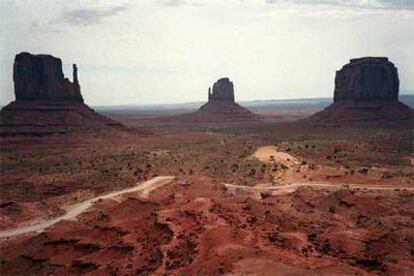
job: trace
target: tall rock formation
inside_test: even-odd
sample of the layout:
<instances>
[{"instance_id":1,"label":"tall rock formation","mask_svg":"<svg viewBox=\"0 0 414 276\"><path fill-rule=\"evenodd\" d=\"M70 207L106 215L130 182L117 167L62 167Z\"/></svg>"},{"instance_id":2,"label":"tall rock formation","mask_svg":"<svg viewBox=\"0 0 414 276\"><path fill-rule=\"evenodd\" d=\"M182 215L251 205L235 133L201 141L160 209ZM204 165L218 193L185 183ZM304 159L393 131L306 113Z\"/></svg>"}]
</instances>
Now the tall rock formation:
<instances>
[{"instance_id":1,"label":"tall rock formation","mask_svg":"<svg viewBox=\"0 0 414 276\"><path fill-rule=\"evenodd\" d=\"M390 122L402 121L413 122L413 110L398 101L399 85L398 71L394 64L385 57L364 57L362 58L352 59L337 72L335 78L334 103L329 106L324 110L313 115L309 118L311 121L323 124L335 124L339 126L344 123L368 122L368 123L389 121Z\"/></svg>"},{"instance_id":2,"label":"tall rock formation","mask_svg":"<svg viewBox=\"0 0 414 276\"><path fill-rule=\"evenodd\" d=\"M198 111L188 114L164 118L167 121L172 121L193 123L214 122L260 121L262 117L241 106L235 102L234 87L233 83L227 78L221 78L213 84L213 87L208 89L208 102L202 105Z\"/></svg>"},{"instance_id":3,"label":"tall rock formation","mask_svg":"<svg viewBox=\"0 0 414 276\"><path fill-rule=\"evenodd\" d=\"M385 57L365 57L363 58L353 59L340 70L336 72L335 82L334 99L335 102L348 101L398 101L399 81L397 68Z\"/></svg>"},{"instance_id":4,"label":"tall rock formation","mask_svg":"<svg viewBox=\"0 0 414 276\"><path fill-rule=\"evenodd\" d=\"M90 132L107 132L111 130L123 130L126 128L119 123L100 115L84 104L78 79L77 70L77 66L73 64L73 80L72 82L65 78L62 69L62 61L58 58L48 55L34 55L25 52L16 55L13 70L13 76L16 100L3 108L0 113L0 136L17 136L21 135L40 136L55 134L82 134Z\"/></svg>"},{"instance_id":5,"label":"tall rock formation","mask_svg":"<svg viewBox=\"0 0 414 276\"><path fill-rule=\"evenodd\" d=\"M77 69L76 64L73 64L73 82L71 82L66 78L64 76L62 69L62 63L61 59L48 55L34 55L25 52L16 55L14 64L13 73L14 84L16 100L32 100L55 101L68 101L83 102L83 101L77 76Z\"/></svg>"},{"instance_id":6,"label":"tall rock formation","mask_svg":"<svg viewBox=\"0 0 414 276\"><path fill-rule=\"evenodd\" d=\"M211 92L211 88L209 88L208 101L229 101L233 102L235 101L234 96L234 88L233 83L228 79L230 78L222 78L220 79L214 83L213 88L212 94Z\"/></svg>"}]
</instances>

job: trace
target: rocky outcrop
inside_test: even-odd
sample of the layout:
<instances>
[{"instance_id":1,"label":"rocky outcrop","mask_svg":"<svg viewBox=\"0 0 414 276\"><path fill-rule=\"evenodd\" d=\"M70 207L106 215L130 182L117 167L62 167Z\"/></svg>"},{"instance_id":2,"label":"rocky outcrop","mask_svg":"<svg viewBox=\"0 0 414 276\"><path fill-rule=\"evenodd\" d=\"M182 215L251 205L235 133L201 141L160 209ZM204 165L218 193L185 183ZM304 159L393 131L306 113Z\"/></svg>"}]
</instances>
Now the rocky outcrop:
<instances>
[{"instance_id":1,"label":"rocky outcrop","mask_svg":"<svg viewBox=\"0 0 414 276\"><path fill-rule=\"evenodd\" d=\"M214 123L227 122L260 121L262 117L241 106L235 102L234 87L233 83L227 78L222 78L214 83L213 88L208 90L208 102L201 106L198 111L188 114L163 118L162 121L170 121L192 123L201 123L210 122Z\"/></svg>"},{"instance_id":2,"label":"rocky outcrop","mask_svg":"<svg viewBox=\"0 0 414 276\"><path fill-rule=\"evenodd\" d=\"M15 58L13 75L16 100L3 108L0 113L0 136L43 136L59 134L77 134L96 133L100 135L104 134L115 133L112 131L127 130L124 126L117 122L100 115L84 103L81 93L77 73L77 66L73 64L73 82L64 77L62 69L62 61L58 58L48 55L33 55L29 53L19 53Z\"/></svg>"},{"instance_id":3,"label":"rocky outcrop","mask_svg":"<svg viewBox=\"0 0 414 276\"><path fill-rule=\"evenodd\" d=\"M362 57L364 58L351 59L349 64L344 65L342 69L336 72L335 82L334 99L335 102L348 101L398 101L399 81L397 68L385 57Z\"/></svg>"},{"instance_id":4,"label":"rocky outcrop","mask_svg":"<svg viewBox=\"0 0 414 276\"><path fill-rule=\"evenodd\" d=\"M13 73L16 100L31 100L54 101L68 101L83 102L77 75L77 68L76 64L73 64L73 82L71 82L66 78L64 76L62 69L62 63L61 59L48 55L34 55L25 52L16 55L14 64Z\"/></svg>"},{"instance_id":5,"label":"rocky outcrop","mask_svg":"<svg viewBox=\"0 0 414 276\"><path fill-rule=\"evenodd\" d=\"M364 123L370 125L374 123L384 124L385 122L390 123L397 123L401 122L412 124L414 117L413 110L398 101L399 87L399 81L397 68L385 57L362 57L364 58L351 59L349 64L344 65L342 69L336 72L334 96L334 103L323 110L311 116L308 120L317 125L332 125L341 126L345 124Z\"/></svg>"},{"instance_id":6,"label":"rocky outcrop","mask_svg":"<svg viewBox=\"0 0 414 276\"><path fill-rule=\"evenodd\" d=\"M211 88L209 88L208 97L208 101L229 101L233 102L235 101L234 96L234 88L233 83L228 79L230 78L222 78L215 82L213 86L212 93L211 92Z\"/></svg>"}]
</instances>

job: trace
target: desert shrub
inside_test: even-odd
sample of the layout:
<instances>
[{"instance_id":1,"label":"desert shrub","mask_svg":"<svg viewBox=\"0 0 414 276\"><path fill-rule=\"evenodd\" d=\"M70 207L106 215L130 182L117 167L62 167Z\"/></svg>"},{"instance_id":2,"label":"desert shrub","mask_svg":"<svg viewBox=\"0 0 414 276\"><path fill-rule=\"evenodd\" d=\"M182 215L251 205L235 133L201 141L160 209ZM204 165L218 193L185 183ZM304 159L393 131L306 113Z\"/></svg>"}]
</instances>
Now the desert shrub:
<instances>
[{"instance_id":1,"label":"desert shrub","mask_svg":"<svg viewBox=\"0 0 414 276\"><path fill-rule=\"evenodd\" d=\"M134 176L136 176L140 175L143 171L141 168L137 168L134 172Z\"/></svg>"},{"instance_id":2,"label":"desert shrub","mask_svg":"<svg viewBox=\"0 0 414 276\"><path fill-rule=\"evenodd\" d=\"M367 175L366 174L368 173L369 169L367 168L362 168L358 170L359 173Z\"/></svg>"},{"instance_id":3,"label":"desert shrub","mask_svg":"<svg viewBox=\"0 0 414 276\"><path fill-rule=\"evenodd\" d=\"M254 176L256 174L256 170L253 168L251 169L250 170L248 176Z\"/></svg>"},{"instance_id":4,"label":"desert shrub","mask_svg":"<svg viewBox=\"0 0 414 276\"><path fill-rule=\"evenodd\" d=\"M384 172L381 177L384 179L388 179L392 178L392 174L389 172Z\"/></svg>"},{"instance_id":5,"label":"desert shrub","mask_svg":"<svg viewBox=\"0 0 414 276\"><path fill-rule=\"evenodd\" d=\"M335 154L340 152L342 150L336 147L333 149L333 153Z\"/></svg>"}]
</instances>

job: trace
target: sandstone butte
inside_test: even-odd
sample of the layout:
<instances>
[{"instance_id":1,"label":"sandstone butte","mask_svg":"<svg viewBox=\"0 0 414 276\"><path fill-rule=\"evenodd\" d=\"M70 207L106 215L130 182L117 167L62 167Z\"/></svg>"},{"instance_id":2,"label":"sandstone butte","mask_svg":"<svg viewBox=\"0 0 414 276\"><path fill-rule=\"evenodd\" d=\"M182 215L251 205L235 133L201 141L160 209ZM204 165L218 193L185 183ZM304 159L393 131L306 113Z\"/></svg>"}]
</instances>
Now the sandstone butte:
<instances>
[{"instance_id":1,"label":"sandstone butte","mask_svg":"<svg viewBox=\"0 0 414 276\"><path fill-rule=\"evenodd\" d=\"M396 122L401 121L412 122L414 115L413 110L398 101L399 89L398 69L385 57L363 57L361 58L351 59L349 63L336 72L335 80L334 99L334 103L323 110L313 115L309 118L313 123L332 124L339 124L361 122L371 123L376 122L380 123L388 121Z\"/></svg>"},{"instance_id":2,"label":"sandstone butte","mask_svg":"<svg viewBox=\"0 0 414 276\"><path fill-rule=\"evenodd\" d=\"M24 52L15 56L13 69L13 73L15 100L3 108L0 113L0 136L45 136L55 134L78 134L91 133L102 134L107 133L113 130L118 131L127 129L119 123L100 115L84 103L78 78L78 67L73 63L73 82L64 76L62 68L62 60L50 55L35 55Z\"/></svg>"},{"instance_id":3,"label":"sandstone butte","mask_svg":"<svg viewBox=\"0 0 414 276\"><path fill-rule=\"evenodd\" d=\"M234 85L229 78L221 78L213 84L213 87L208 89L208 102L203 105L195 112L187 114L171 117L170 120L189 123L218 122L232 122L255 121L260 121L262 117L252 112L236 103L235 100Z\"/></svg>"}]
</instances>

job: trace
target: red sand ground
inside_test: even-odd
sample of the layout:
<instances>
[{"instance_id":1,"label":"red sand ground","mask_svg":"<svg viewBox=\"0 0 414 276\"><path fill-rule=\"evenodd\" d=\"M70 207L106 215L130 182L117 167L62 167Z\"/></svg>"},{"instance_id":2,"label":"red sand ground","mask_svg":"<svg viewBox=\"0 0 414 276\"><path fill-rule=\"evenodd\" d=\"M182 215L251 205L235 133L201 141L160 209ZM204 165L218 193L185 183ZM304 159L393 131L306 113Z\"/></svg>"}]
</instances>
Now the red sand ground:
<instances>
[{"instance_id":1,"label":"red sand ground","mask_svg":"<svg viewBox=\"0 0 414 276\"><path fill-rule=\"evenodd\" d=\"M95 274L136 274L154 272L158 274L194 274L213 275L230 273L235 274L254 274L260 271L264 275L300 275L314 273L321 275L367 275L371 273L390 273L394 275L402 275L414 269L412 258L412 223L410 217L414 211L412 204L413 193L402 191L388 191L368 192L343 190L321 192L310 188L300 189L289 195L274 196L261 200L253 200L240 195L229 195L223 185L212 184L210 179L195 180L183 178L152 193L148 201L140 199L135 195L125 196L121 202L105 199L75 221L61 222L39 235L24 237L4 243L2 247L2 274L73 274L91 272Z\"/></svg>"},{"instance_id":2,"label":"red sand ground","mask_svg":"<svg viewBox=\"0 0 414 276\"><path fill-rule=\"evenodd\" d=\"M102 138L78 137L62 138L2 138L1 156L2 168L0 189L1 200L0 217L3 230L59 215L66 205L103 193L132 186L137 182L159 175L175 175L177 180L152 191L145 197L137 193L100 201L73 221L62 221L39 234L34 233L1 241L1 275L61 275L65 274L114 275L154 274L159 275L370 275L408 275L414 270L413 205L412 129L405 126L394 128L307 128L292 124L252 123L241 127L237 124L223 126L212 132L210 124L204 133L199 125L191 129L180 124L146 130L154 134L145 136L128 135ZM229 189L223 184L274 187L296 182L339 184L337 188L301 187L289 193L252 195L249 191ZM279 152L293 156L299 163L280 163L277 159L263 162L251 157L259 147L274 145ZM389 190L349 189L341 183L356 183L396 188Z\"/></svg>"}]
</instances>

